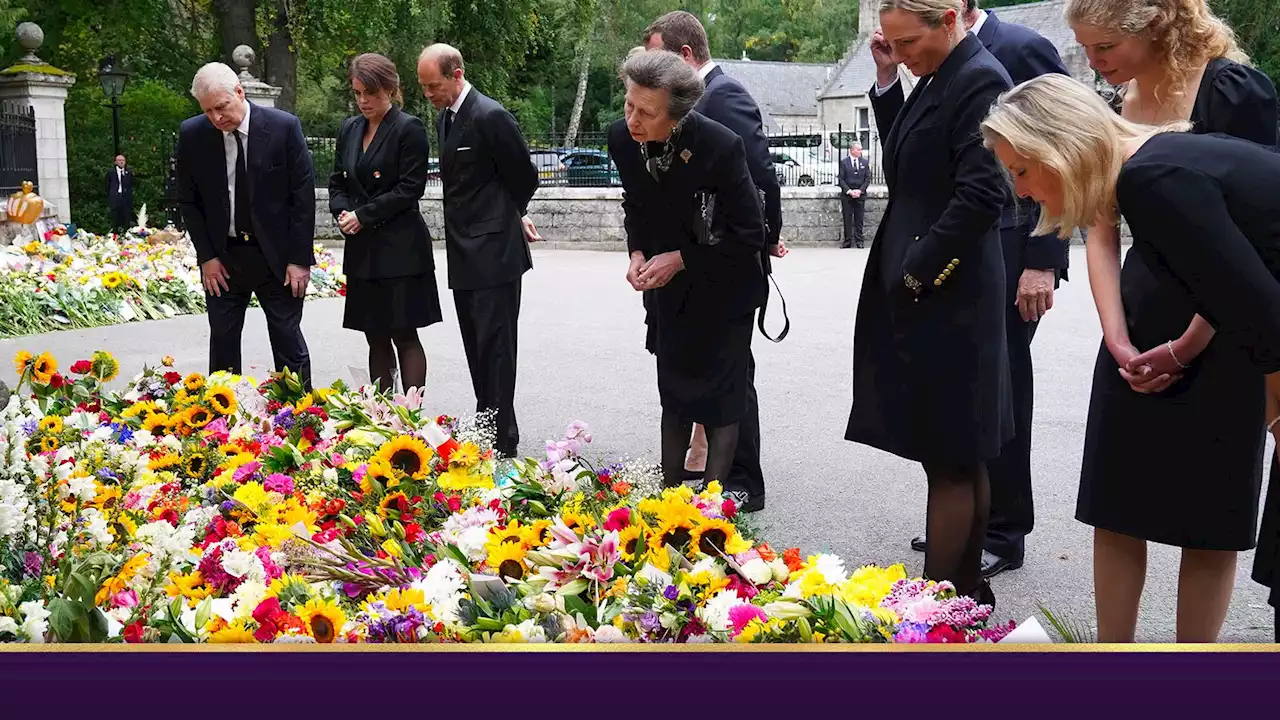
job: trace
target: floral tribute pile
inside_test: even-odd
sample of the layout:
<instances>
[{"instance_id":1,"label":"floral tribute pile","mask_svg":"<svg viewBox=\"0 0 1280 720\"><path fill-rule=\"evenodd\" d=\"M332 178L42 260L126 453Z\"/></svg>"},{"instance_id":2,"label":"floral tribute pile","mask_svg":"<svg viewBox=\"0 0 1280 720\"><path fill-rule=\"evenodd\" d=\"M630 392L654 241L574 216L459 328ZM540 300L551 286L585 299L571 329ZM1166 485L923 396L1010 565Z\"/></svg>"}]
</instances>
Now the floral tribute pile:
<instances>
[{"instance_id":1,"label":"floral tribute pile","mask_svg":"<svg viewBox=\"0 0 1280 720\"><path fill-rule=\"evenodd\" d=\"M584 454L593 436L577 422L538 459L496 459L491 418L462 419L429 415L418 392L393 396L341 384L307 392L295 376L280 374L260 383L244 376L180 374L167 357L116 392L103 389L121 370L111 354L99 351L62 369L55 357L22 352L14 359L21 383L0 414L0 642L306 643L610 642L958 643L999 641L1015 626L990 624L991 608L957 595L951 585L906 577L903 566L852 568L837 556L774 548L753 533L714 481L704 489L661 489L658 468L641 462L595 463Z\"/></svg>"},{"instance_id":2,"label":"floral tribute pile","mask_svg":"<svg viewBox=\"0 0 1280 720\"><path fill-rule=\"evenodd\" d=\"M77 329L204 312L204 297L195 254L190 240L175 232L136 227L123 234L95 235L80 229L73 237L60 225L36 238L28 228L8 246L0 247L0 337L12 337L66 329ZM345 279L332 254L317 245L309 297L326 297L345 294Z\"/></svg>"}]
</instances>

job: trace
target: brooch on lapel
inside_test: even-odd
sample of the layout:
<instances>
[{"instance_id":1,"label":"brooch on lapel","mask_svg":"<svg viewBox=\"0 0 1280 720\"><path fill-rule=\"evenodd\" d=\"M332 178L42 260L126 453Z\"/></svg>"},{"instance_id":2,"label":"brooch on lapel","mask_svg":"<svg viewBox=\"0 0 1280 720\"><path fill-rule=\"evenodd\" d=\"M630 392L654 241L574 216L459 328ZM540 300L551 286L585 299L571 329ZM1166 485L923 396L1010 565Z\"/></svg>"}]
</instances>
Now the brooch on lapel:
<instances>
[{"instance_id":1,"label":"brooch on lapel","mask_svg":"<svg viewBox=\"0 0 1280 720\"><path fill-rule=\"evenodd\" d=\"M373 173L373 177L376 179L380 179L381 175L380 171L375 170Z\"/></svg>"},{"instance_id":2,"label":"brooch on lapel","mask_svg":"<svg viewBox=\"0 0 1280 720\"><path fill-rule=\"evenodd\" d=\"M688 149L684 149L680 154L681 159L687 164L692 156L692 152Z\"/></svg>"}]
</instances>

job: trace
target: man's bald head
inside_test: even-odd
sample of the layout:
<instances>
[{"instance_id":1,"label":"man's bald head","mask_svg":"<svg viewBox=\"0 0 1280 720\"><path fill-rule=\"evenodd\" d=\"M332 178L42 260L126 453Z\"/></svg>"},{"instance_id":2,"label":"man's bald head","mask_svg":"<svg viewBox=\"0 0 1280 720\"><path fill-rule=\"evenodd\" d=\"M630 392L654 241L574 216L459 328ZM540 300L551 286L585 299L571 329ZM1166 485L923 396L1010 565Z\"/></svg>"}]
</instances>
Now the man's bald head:
<instances>
[{"instance_id":1,"label":"man's bald head","mask_svg":"<svg viewBox=\"0 0 1280 720\"><path fill-rule=\"evenodd\" d=\"M420 55L417 70L418 79L424 95L438 111L451 106L462 92L465 71L462 53L448 44L438 43L425 48Z\"/></svg>"}]
</instances>

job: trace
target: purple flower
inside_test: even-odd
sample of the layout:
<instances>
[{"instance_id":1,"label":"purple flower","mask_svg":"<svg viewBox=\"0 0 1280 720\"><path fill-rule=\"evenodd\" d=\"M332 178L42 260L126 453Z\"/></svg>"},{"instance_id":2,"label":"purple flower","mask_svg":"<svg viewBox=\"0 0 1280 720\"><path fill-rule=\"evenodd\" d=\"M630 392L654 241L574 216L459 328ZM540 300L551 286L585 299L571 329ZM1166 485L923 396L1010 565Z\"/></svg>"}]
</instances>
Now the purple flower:
<instances>
[{"instance_id":1,"label":"purple flower","mask_svg":"<svg viewBox=\"0 0 1280 720\"><path fill-rule=\"evenodd\" d=\"M98 476L104 480L119 480L115 473L111 470L107 468L103 468L98 471Z\"/></svg>"},{"instance_id":2,"label":"purple flower","mask_svg":"<svg viewBox=\"0 0 1280 720\"><path fill-rule=\"evenodd\" d=\"M29 576L39 577L42 567L43 562L41 556L36 553L28 551L24 556L24 568Z\"/></svg>"},{"instance_id":3,"label":"purple flower","mask_svg":"<svg viewBox=\"0 0 1280 720\"><path fill-rule=\"evenodd\" d=\"M660 619L657 613L652 610L648 610L638 619L637 624L640 628L646 632L655 632L660 626Z\"/></svg>"},{"instance_id":4,"label":"purple flower","mask_svg":"<svg viewBox=\"0 0 1280 720\"><path fill-rule=\"evenodd\" d=\"M678 598L679 594L678 588L673 585L668 585L665 589L663 595L667 600L674 601Z\"/></svg>"},{"instance_id":5,"label":"purple flower","mask_svg":"<svg viewBox=\"0 0 1280 720\"><path fill-rule=\"evenodd\" d=\"M250 480L261 468L261 464L256 461L252 461L243 465L236 469L233 475L233 481L237 483L242 484Z\"/></svg>"},{"instance_id":6,"label":"purple flower","mask_svg":"<svg viewBox=\"0 0 1280 720\"><path fill-rule=\"evenodd\" d=\"M220 506L220 510L223 512L229 512L234 509L236 505L235 501L229 500L223 502Z\"/></svg>"},{"instance_id":7,"label":"purple flower","mask_svg":"<svg viewBox=\"0 0 1280 720\"><path fill-rule=\"evenodd\" d=\"M22 424L23 433L29 436L33 435L37 432L38 425L36 420L32 419Z\"/></svg>"},{"instance_id":8,"label":"purple flower","mask_svg":"<svg viewBox=\"0 0 1280 720\"><path fill-rule=\"evenodd\" d=\"M287 430L292 428L295 423L292 407L285 407L274 416L273 420L274 424Z\"/></svg>"},{"instance_id":9,"label":"purple flower","mask_svg":"<svg viewBox=\"0 0 1280 720\"><path fill-rule=\"evenodd\" d=\"M902 623L894 637L894 643L906 643L923 644L929 642L927 636L928 628L926 625L915 623Z\"/></svg>"}]
</instances>

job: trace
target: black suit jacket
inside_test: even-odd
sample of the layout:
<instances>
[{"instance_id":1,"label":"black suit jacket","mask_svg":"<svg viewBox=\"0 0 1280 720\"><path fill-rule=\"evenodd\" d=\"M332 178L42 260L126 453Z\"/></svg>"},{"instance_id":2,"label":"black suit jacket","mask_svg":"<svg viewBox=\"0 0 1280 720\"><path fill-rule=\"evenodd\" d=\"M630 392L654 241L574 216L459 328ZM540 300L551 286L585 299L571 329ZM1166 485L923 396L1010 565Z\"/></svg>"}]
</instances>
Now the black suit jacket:
<instances>
[{"instance_id":1,"label":"black suit jacket","mask_svg":"<svg viewBox=\"0 0 1280 720\"><path fill-rule=\"evenodd\" d=\"M747 165L743 141L734 131L693 111L681 129L672 166L655 181L644 164L639 144L632 138L624 120L617 120L610 128L608 150L622 181L624 220L629 252L642 251L647 258L669 251L680 251L686 267L655 293L655 301L674 313L688 313L711 319L737 317L751 312L761 305L768 291L760 259L766 244L766 231L757 191ZM713 244L699 243L698 218L702 216L700 197L704 193L715 195L712 234L721 239Z\"/></svg>"},{"instance_id":2,"label":"black suit jacket","mask_svg":"<svg viewBox=\"0 0 1280 720\"><path fill-rule=\"evenodd\" d=\"M882 129L883 167L889 195L868 261L858 307L854 343L854 401L846 437L914 460L964 464L995 457L1013 434L1005 322L1007 301L1004 264L997 224L1007 193L1007 182L995 156L984 148L978 128L998 95L1012 87L1006 70L970 35L955 48L931 78L923 78L906 101L900 82L879 97L870 89L877 126ZM909 273L924 286L918 299L904 279Z\"/></svg>"},{"instance_id":3,"label":"black suit jacket","mask_svg":"<svg viewBox=\"0 0 1280 720\"><path fill-rule=\"evenodd\" d=\"M384 117L367 149L361 150L368 122L362 115L345 119L339 131L333 171L329 180L329 208L335 219L344 211L354 211L363 229L346 239L343 261L344 274L355 278L378 279L414 276L434 270L430 235L418 205L425 191L429 153L428 135L420 119L393 106Z\"/></svg>"},{"instance_id":4,"label":"black suit jacket","mask_svg":"<svg viewBox=\"0 0 1280 720\"><path fill-rule=\"evenodd\" d=\"M539 184L537 171L531 160L525 139L514 117L501 105L472 87L452 123L450 135L441 140L440 166L442 182L449 286L455 290L470 290L494 287L512 282L533 267L531 253L521 225L528 204ZM442 136L444 112L437 119L437 133Z\"/></svg>"},{"instance_id":5,"label":"black suit jacket","mask_svg":"<svg viewBox=\"0 0 1280 720\"><path fill-rule=\"evenodd\" d=\"M1051 73L1070 75L1052 42L1030 28L1001 21L995 12L988 11L988 17L977 35L986 48L1004 66L1014 85ZM1001 226L1005 236L1005 255L1010 277L1018 277L1023 269L1056 270L1061 278L1066 279L1069 260L1069 245L1054 235L1032 236L1031 232L1038 223L1040 212L1038 204L1031 199L1019 200L1011 192L1001 218Z\"/></svg>"},{"instance_id":6,"label":"black suit jacket","mask_svg":"<svg viewBox=\"0 0 1280 720\"><path fill-rule=\"evenodd\" d=\"M281 110L251 104L247 159L252 230L274 275L284 280L287 264L309 267L314 264L315 193L312 161L298 118ZM179 134L177 153L179 195L183 217L201 263L226 254L230 225L230 200L227 182L227 159L224 146L224 136L203 114L183 121Z\"/></svg>"},{"instance_id":7,"label":"black suit jacket","mask_svg":"<svg viewBox=\"0 0 1280 720\"><path fill-rule=\"evenodd\" d=\"M125 167L122 179L117 172L117 168L113 166L107 173L106 180L107 204L113 208L119 206L132 207L133 201L132 197L133 189L133 171ZM121 186L124 192L116 192Z\"/></svg>"},{"instance_id":8,"label":"black suit jacket","mask_svg":"<svg viewBox=\"0 0 1280 720\"><path fill-rule=\"evenodd\" d=\"M772 160L772 156L763 125L763 116L756 101L739 81L726 74L718 65L710 71L705 79L706 90L694 110L734 131L743 141L747 164L754 184L764 195L764 215L767 226L767 241L770 246L778 245L782 223L780 188ZM769 255L763 257L768 271Z\"/></svg>"},{"instance_id":9,"label":"black suit jacket","mask_svg":"<svg viewBox=\"0 0 1280 720\"><path fill-rule=\"evenodd\" d=\"M843 194L854 189L861 190L864 194L857 199L865 199L865 192L869 186L871 176L868 160L864 157L859 157L855 168L853 158L847 155L839 164L838 184Z\"/></svg>"}]
</instances>

